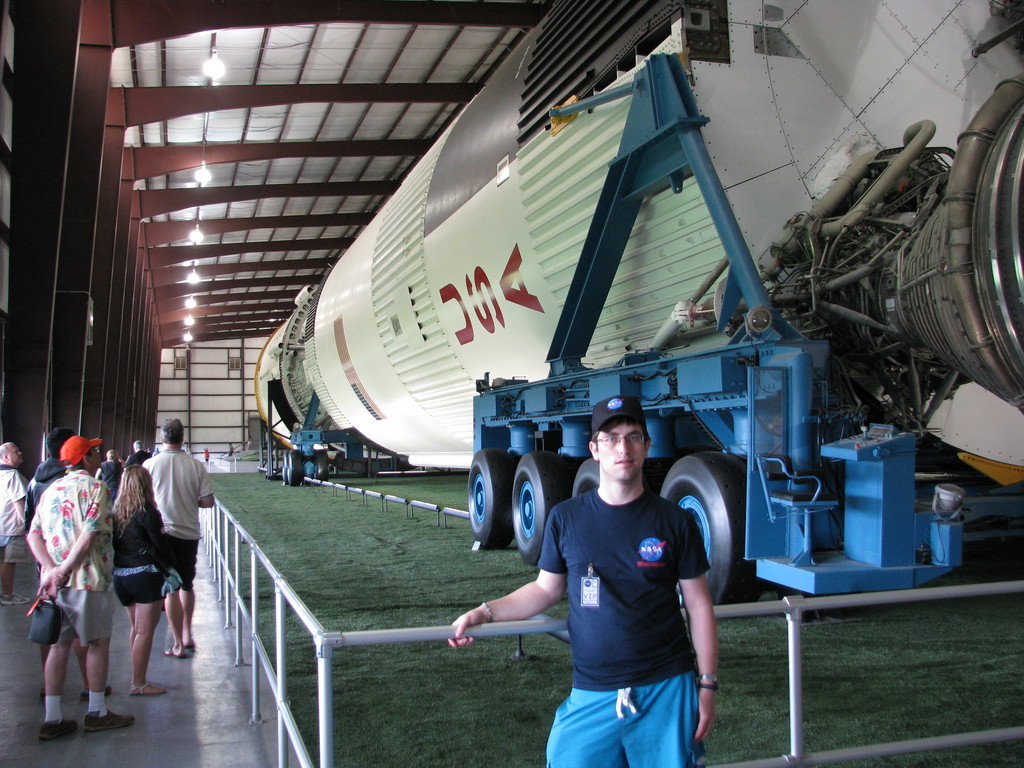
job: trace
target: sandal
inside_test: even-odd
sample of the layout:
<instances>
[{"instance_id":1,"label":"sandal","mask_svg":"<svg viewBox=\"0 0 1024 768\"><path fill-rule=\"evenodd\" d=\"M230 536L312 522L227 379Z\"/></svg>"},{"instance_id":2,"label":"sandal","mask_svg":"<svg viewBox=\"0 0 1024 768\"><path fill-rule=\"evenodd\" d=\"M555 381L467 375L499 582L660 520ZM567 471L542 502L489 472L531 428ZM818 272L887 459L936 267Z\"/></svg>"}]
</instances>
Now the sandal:
<instances>
[{"instance_id":1,"label":"sandal","mask_svg":"<svg viewBox=\"0 0 1024 768\"><path fill-rule=\"evenodd\" d=\"M153 684L147 681L140 686L130 685L130 696L152 696L164 694L167 690L159 686Z\"/></svg>"},{"instance_id":2,"label":"sandal","mask_svg":"<svg viewBox=\"0 0 1024 768\"><path fill-rule=\"evenodd\" d=\"M163 653L164 656L182 659L186 659L189 658L188 654L183 651L179 654L173 652L173 648L169 649L166 649Z\"/></svg>"}]
</instances>

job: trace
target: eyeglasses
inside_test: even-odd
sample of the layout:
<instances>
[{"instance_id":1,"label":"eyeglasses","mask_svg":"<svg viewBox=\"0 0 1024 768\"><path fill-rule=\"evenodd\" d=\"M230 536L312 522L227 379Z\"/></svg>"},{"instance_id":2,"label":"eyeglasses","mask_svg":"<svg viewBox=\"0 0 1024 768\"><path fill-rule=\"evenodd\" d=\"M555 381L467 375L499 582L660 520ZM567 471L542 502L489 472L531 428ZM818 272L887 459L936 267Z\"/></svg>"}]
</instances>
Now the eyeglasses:
<instances>
[{"instance_id":1,"label":"eyeglasses","mask_svg":"<svg viewBox=\"0 0 1024 768\"><path fill-rule=\"evenodd\" d=\"M614 434L606 435L597 438L596 442L612 447L616 447L624 440L629 446L635 446L645 441L644 435L640 433L631 433L625 436Z\"/></svg>"}]
</instances>

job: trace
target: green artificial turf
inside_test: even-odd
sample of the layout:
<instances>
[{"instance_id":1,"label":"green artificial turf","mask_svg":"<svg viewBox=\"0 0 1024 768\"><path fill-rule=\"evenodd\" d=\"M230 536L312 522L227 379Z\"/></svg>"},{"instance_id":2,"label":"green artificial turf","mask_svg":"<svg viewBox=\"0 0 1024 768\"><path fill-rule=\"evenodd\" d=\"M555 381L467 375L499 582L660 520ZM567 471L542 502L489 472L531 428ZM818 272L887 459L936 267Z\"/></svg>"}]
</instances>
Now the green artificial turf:
<instances>
[{"instance_id":1,"label":"green artificial turf","mask_svg":"<svg viewBox=\"0 0 1024 768\"><path fill-rule=\"evenodd\" d=\"M1021 625L1024 597L1016 596L857 609L838 620L804 627L806 749L816 751L1024 724L1024 654ZM215 491L329 631L447 625L462 611L513 589L535 576L514 550L474 552L468 521L452 518L441 528L433 512L390 505L315 488L287 488L258 474L214 475ZM515 638L487 639L459 652L439 643L337 649L333 663L336 765L423 768L455 766L541 766L550 718L571 684L568 646L546 635L523 638L527 659L514 660ZM776 757L789 751L786 621L779 617L721 621L721 692L716 730L708 742L710 764ZM948 766L955 768L1024 766L1024 742L1013 742L845 763L862 768ZM315 657L308 636L295 619L289 620L289 697L312 755L317 754ZM465 476L441 475L431 477L348 480L351 485L444 506L465 509ZM1020 542L969 546L967 564L934 585L1024 578ZM260 636L273 653L273 585L262 575ZM243 588L247 581L247 560L243 558ZM565 616L564 603L550 613Z\"/></svg>"}]
</instances>

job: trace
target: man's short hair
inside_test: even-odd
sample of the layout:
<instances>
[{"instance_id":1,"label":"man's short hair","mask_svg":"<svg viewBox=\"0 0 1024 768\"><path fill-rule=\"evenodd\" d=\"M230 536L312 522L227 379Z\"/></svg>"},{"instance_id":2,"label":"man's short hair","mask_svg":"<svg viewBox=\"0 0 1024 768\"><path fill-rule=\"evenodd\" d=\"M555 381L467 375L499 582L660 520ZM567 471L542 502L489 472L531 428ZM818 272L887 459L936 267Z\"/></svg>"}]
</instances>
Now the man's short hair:
<instances>
[{"instance_id":1,"label":"man's short hair","mask_svg":"<svg viewBox=\"0 0 1024 768\"><path fill-rule=\"evenodd\" d=\"M184 429L182 422L176 418L171 418L164 421L161 427L162 440L165 444L172 445L180 445L183 443Z\"/></svg>"},{"instance_id":2,"label":"man's short hair","mask_svg":"<svg viewBox=\"0 0 1024 768\"><path fill-rule=\"evenodd\" d=\"M45 439L45 447L49 458L59 459L61 449L64 443L71 437L75 435L75 432L69 428L59 427L51 430L47 435Z\"/></svg>"},{"instance_id":3,"label":"man's short hair","mask_svg":"<svg viewBox=\"0 0 1024 768\"><path fill-rule=\"evenodd\" d=\"M133 443L133 450L135 451L139 451L143 449L143 442L138 440Z\"/></svg>"}]
</instances>

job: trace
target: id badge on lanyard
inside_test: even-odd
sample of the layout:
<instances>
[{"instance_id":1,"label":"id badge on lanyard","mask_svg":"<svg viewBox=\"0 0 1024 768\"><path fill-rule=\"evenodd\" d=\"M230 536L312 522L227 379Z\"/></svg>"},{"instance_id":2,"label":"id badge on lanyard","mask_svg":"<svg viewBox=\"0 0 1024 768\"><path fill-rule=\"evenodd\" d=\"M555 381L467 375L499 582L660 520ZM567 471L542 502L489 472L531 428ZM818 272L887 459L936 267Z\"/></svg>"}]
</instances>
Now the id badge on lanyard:
<instances>
[{"instance_id":1,"label":"id badge on lanyard","mask_svg":"<svg viewBox=\"0 0 1024 768\"><path fill-rule=\"evenodd\" d=\"M581 607L600 607L600 577L594 575L594 569L592 564L588 564L588 574L581 577L581 593L580 603Z\"/></svg>"}]
</instances>

